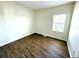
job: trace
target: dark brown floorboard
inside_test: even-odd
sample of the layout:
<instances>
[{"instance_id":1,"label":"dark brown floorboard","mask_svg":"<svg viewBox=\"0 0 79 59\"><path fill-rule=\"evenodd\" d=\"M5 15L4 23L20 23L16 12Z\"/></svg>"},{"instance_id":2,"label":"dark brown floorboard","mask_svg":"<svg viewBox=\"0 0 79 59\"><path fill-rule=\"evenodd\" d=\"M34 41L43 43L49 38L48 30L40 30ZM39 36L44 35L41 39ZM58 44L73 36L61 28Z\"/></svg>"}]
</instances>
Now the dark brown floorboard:
<instances>
[{"instance_id":1,"label":"dark brown floorboard","mask_svg":"<svg viewBox=\"0 0 79 59\"><path fill-rule=\"evenodd\" d=\"M48 37L44 37L41 35L37 34L33 34L29 36L16 41L6 45L2 47L0 47L0 57L3 58L28 58L26 57L31 58L69 58L69 54L66 42L59 40Z\"/></svg>"}]
</instances>

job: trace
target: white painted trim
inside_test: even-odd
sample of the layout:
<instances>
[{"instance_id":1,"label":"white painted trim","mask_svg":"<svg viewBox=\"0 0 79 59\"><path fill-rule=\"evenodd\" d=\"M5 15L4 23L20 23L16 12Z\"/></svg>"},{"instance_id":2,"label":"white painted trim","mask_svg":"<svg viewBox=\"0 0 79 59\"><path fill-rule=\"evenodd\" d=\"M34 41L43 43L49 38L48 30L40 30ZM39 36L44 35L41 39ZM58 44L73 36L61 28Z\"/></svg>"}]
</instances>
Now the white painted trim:
<instances>
[{"instance_id":1,"label":"white painted trim","mask_svg":"<svg viewBox=\"0 0 79 59\"><path fill-rule=\"evenodd\" d=\"M14 41L10 41L2 45L0 45L0 47L4 46L11 43L21 39L30 35L34 34L35 33L31 33L26 35L25 35L19 38L14 39Z\"/></svg>"},{"instance_id":2,"label":"white painted trim","mask_svg":"<svg viewBox=\"0 0 79 59\"><path fill-rule=\"evenodd\" d=\"M70 47L69 42L67 42L68 50L69 50L70 58L73 58L72 53Z\"/></svg>"},{"instance_id":3,"label":"white painted trim","mask_svg":"<svg viewBox=\"0 0 79 59\"><path fill-rule=\"evenodd\" d=\"M40 34L44 36L45 37L49 36L47 37L57 38L50 35L46 35L42 33L37 32L35 33ZM66 41L68 40L63 40L59 38L56 39L64 41L68 42Z\"/></svg>"}]
</instances>

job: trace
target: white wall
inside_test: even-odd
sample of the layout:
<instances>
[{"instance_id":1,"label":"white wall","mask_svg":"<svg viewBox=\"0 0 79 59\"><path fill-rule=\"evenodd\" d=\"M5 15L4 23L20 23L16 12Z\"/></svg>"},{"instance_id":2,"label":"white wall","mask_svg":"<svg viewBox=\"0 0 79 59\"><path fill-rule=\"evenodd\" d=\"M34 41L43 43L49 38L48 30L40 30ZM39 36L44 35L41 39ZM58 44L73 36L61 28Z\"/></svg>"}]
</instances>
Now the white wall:
<instances>
[{"instance_id":1,"label":"white wall","mask_svg":"<svg viewBox=\"0 0 79 59\"><path fill-rule=\"evenodd\" d=\"M0 46L2 46L9 43L19 39L26 36L31 34L33 33L37 33L42 34L44 35L53 37L64 40L66 41L67 37L67 35L69 27L71 17L73 6L73 4L65 5L52 8L39 10L37 11L32 10L28 8L18 4L14 2L0 2L0 19L1 17L0 22ZM61 33L55 32L52 31L52 23L53 19L52 21L53 14L58 14L60 13L65 13L67 14L67 18L65 28L65 33Z\"/></svg>"},{"instance_id":2,"label":"white wall","mask_svg":"<svg viewBox=\"0 0 79 59\"><path fill-rule=\"evenodd\" d=\"M3 14L2 5L2 3L0 3L0 47L3 43L4 45L8 40L8 36L7 35L5 26L6 26Z\"/></svg>"},{"instance_id":3,"label":"white wall","mask_svg":"<svg viewBox=\"0 0 79 59\"><path fill-rule=\"evenodd\" d=\"M74 9L74 10L71 23L69 35L68 43L71 54L71 57L78 57L79 59L79 2L76 2Z\"/></svg>"},{"instance_id":4,"label":"white wall","mask_svg":"<svg viewBox=\"0 0 79 59\"><path fill-rule=\"evenodd\" d=\"M34 29L35 29L34 26L34 22L35 22L34 18L34 14L33 10L30 9L20 5L13 2L0 2L1 3L0 7L1 5L0 10L0 19L1 17L0 22L0 46L1 46L14 41L21 38L34 33L35 32Z\"/></svg>"},{"instance_id":5,"label":"white wall","mask_svg":"<svg viewBox=\"0 0 79 59\"><path fill-rule=\"evenodd\" d=\"M36 26L37 24L36 28L36 32L40 34L42 34L46 36L50 36L53 37L64 40L66 41L67 39L68 32L71 18L72 13L73 9L73 4L67 4L69 5L64 5L51 8L45 9L40 10L36 11ZM67 15L65 27L65 32L64 33L56 32L52 31L52 27L53 17L54 14L61 14L62 13L66 13Z\"/></svg>"}]
</instances>

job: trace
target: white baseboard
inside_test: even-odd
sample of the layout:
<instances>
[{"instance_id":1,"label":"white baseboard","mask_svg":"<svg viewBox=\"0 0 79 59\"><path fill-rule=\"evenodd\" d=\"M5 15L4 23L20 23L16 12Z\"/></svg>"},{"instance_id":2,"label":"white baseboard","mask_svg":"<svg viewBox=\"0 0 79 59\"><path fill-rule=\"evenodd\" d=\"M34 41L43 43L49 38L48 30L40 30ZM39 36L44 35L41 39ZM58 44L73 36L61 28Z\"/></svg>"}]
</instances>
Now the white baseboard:
<instances>
[{"instance_id":1,"label":"white baseboard","mask_svg":"<svg viewBox=\"0 0 79 59\"><path fill-rule=\"evenodd\" d=\"M69 50L70 58L73 58L71 50L69 43L70 42L67 42L68 50Z\"/></svg>"},{"instance_id":2,"label":"white baseboard","mask_svg":"<svg viewBox=\"0 0 79 59\"><path fill-rule=\"evenodd\" d=\"M30 35L35 34L33 33L29 33L29 34L21 36L21 37L14 39L12 40L14 41L8 41L8 42L1 45L0 46L1 47L11 43L21 39Z\"/></svg>"},{"instance_id":3,"label":"white baseboard","mask_svg":"<svg viewBox=\"0 0 79 59\"><path fill-rule=\"evenodd\" d=\"M47 35L43 33L35 32L38 34L40 34L44 36L44 37L48 37L46 36L50 37L55 38L60 40L68 42L66 41L68 40L64 40L53 36L49 35Z\"/></svg>"}]
</instances>

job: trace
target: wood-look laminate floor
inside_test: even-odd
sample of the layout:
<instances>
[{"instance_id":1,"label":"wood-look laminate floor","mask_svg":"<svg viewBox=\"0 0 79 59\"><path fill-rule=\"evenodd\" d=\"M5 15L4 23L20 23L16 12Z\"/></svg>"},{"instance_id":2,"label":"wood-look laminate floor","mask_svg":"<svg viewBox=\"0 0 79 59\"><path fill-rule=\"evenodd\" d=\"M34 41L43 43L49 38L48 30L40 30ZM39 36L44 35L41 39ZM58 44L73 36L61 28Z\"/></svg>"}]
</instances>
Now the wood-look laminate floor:
<instances>
[{"instance_id":1,"label":"wood-look laminate floor","mask_svg":"<svg viewBox=\"0 0 79 59\"><path fill-rule=\"evenodd\" d=\"M16 41L6 45L2 47L0 47L0 58L28 58L26 57L31 58L66 58L64 57L69 58L69 54L66 42L55 39L48 37L44 37L41 35L37 34L33 34L29 36Z\"/></svg>"}]
</instances>

